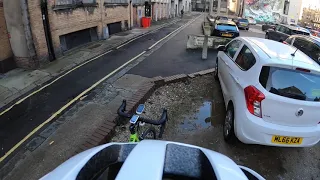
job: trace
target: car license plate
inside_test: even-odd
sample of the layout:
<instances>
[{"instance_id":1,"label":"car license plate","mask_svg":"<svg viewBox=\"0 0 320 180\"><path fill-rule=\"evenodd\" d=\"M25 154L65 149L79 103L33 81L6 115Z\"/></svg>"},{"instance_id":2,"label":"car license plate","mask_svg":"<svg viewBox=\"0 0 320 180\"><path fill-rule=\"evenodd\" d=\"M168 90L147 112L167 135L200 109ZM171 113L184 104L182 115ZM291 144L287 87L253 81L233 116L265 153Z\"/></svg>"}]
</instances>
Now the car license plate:
<instances>
[{"instance_id":1,"label":"car license plate","mask_svg":"<svg viewBox=\"0 0 320 180\"><path fill-rule=\"evenodd\" d=\"M301 144L303 140L303 138L299 137L292 137L282 136L274 135L272 138L271 142L277 144Z\"/></svg>"},{"instance_id":2,"label":"car license plate","mask_svg":"<svg viewBox=\"0 0 320 180\"><path fill-rule=\"evenodd\" d=\"M228 37L232 37L232 34L227 34L223 33L222 36Z\"/></svg>"}]
</instances>

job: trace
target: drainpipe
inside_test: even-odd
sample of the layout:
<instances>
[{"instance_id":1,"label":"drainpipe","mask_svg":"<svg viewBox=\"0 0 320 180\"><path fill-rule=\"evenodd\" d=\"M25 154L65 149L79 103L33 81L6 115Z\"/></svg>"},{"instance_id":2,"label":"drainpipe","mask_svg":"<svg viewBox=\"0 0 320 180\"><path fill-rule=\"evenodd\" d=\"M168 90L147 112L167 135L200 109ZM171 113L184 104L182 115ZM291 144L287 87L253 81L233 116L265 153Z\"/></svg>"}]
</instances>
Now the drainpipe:
<instances>
[{"instance_id":1,"label":"drainpipe","mask_svg":"<svg viewBox=\"0 0 320 180\"><path fill-rule=\"evenodd\" d=\"M132 5L132 1L130 0L129 2L129 6L130 20L130 27L129 28L131 31L132 27L132 16L131 18L132 14L131 12L132 10L131 11Z\"/></svg>"},{"instance_id":2,"label":"drainpipe","mask_svg":"<svg viewBox=\"0 0 320 180\"><path fill-rule=\"evenodd\" d=\"M50 62L55 60L56 59L53 47L52 40L51 32L50 27L48 15L47 2L47 0L41 0L41 10L42 18L44 29L45 35L48 51L49 56L49 60Z\"/></svg>"}]
</instances>

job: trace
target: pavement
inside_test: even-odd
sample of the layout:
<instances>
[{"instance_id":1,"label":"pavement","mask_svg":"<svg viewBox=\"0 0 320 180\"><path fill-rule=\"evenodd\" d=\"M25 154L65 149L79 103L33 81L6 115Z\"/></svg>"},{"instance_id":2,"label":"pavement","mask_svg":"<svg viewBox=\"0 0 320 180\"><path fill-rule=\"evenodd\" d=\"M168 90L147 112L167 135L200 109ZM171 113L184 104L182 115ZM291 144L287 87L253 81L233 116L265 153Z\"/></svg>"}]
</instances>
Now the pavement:
<instances>
[{"instance_id":1,"label":"pavement","mask_svg":"<svg viewBox=\"0 0 320 180\"><path fill-rule=\"evenodd\" d=\"M127 44L115 46L110 53L106 45L98 46L101 42L86 46L74 52L70 52L69 66L62 61L56 61L52 65L37 71L44 72L39 76L35 75L37 81L45 81L46 74L55 77L77 65L79 67L62 76L56 81L40 91L17 104L9 111L0 117L0 143L2 148L0 154L6 152L22 139L27 137L28 133L35 132L29 137L16 150L11 157L0 170L0 179L38 179L72 156L75 151L107 116L115 113L122 100L132 96L140 84L155 76L166 76L183 73L191 73L210 68L215 66L214 60L217 52L209 50L208 59L204 61L201 58L201 51L186 51L186 39L188 34L201 33L200 25L202 21L201 17L196 19L199 14L193 13L174 23L136 39ZM134 33L125 32L113 38L114 42L124 42L123 37L132 36L128 39L138 35ZM265 37L263 33L252 32L248 31L241 31L241 36ZM88 53L91 53L91 49L98 54L92 55L95 59L85 64L81 64L84 60L78 60L84 57L89 57ZM74 100L78 99L68 109L60 110ZM23 77L30 76L27 72ZM86 89L93 87L90 92ZM148 31L142 29L134 31ZM97 57L102 52L106 53ZM55 119L49 119L54 115ZM82 94L81 98L76 97ZM83 48L88 50L79 50ZM37 129L40 125L45 124Z\"/></svg>"}]
</instances>

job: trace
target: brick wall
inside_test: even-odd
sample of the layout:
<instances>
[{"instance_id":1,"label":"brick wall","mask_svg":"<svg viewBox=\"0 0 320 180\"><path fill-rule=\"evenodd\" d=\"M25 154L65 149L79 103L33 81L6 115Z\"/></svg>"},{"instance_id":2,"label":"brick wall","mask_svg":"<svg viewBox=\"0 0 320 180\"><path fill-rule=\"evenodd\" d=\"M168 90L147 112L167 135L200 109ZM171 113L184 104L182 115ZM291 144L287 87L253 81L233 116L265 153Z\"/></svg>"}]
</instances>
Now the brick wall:
<instances>
[{"instance_id":1,"label":"brick wall","mask_svg":"<svg viewBox=\"0 0 320 180\"><path fill-rule=\"evenodd\" d=\"M115 6L113 7L105 7L104 10L104 16L105 16L104 20L104 24L107 24L121 21L124 22L126 20L128 20L128 24L130 19L129 12L129 6Z\"/></svg>"},{"instance_id":2,"label":"brick wall","mask_svg":"<svg viewBox=\"0 0 320 180\"><path fill-rule=\"evenodd\" d=\"M102 38L102 28L110 23L117 22L121 21L123 25L125 20L129 20L129 6L124 6L104 7L103 1L97 0L98 6L96 7L83 7L60 9L61 10L54 9L55 5L55 0L49 0L48 3L48 12L50 25L53 44L56 55L58 57L62 55L62 50L59 37L63 35L89 28L97 27L98 34L99 38ZM41 60L42 64L48 61L48 54L44 30L42 21L41 16L41 9L39 0L29 0L28 5L30 16L30 22L37 55Z\"/></svg>"},{"instance_id":3,"label":"brick wall","mask_svg":"<svg viewBox=\"0 0 320 180\"><path fill-rule=\"evenodd\" d=\"M13 56L10 43L9 41L8 34L7 30L6 25L4 14L4 11L2 1L0 1L0 61L7 59Z\"/></svg>"}]
</instances>

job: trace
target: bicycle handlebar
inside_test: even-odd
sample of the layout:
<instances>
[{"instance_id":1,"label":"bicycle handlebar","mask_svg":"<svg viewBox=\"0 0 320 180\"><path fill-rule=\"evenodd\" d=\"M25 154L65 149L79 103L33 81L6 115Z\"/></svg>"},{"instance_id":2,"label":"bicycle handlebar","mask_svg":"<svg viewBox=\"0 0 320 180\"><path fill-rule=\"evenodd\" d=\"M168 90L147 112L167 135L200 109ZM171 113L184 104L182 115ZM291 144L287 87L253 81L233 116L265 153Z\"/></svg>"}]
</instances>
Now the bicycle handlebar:
<instances>
[{"instance_id":1,"label":"bicycle handlebar","mask_svg":"<svg viewBox=\"0 0 320 180\"><path fill-rule=\"evenodd\" d=\"M139 121L154 125L161 125L160 129L159 138L162 138L162 134L163 134L167 119L168 119L167 114L167 110L165 109L164 108L160 119L158 120L154 120L146 118L140 117L139 117L138 121ZM118 110L118 115L122 117L129 118L130 118L134 115L130 113L125 113L126 107L126 100L123 100L122 104L121 105Z\"/></svg>"}]
</instances>

